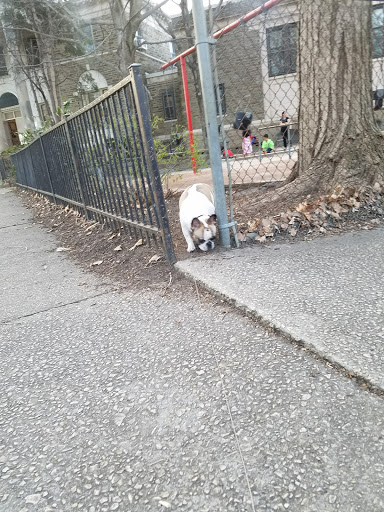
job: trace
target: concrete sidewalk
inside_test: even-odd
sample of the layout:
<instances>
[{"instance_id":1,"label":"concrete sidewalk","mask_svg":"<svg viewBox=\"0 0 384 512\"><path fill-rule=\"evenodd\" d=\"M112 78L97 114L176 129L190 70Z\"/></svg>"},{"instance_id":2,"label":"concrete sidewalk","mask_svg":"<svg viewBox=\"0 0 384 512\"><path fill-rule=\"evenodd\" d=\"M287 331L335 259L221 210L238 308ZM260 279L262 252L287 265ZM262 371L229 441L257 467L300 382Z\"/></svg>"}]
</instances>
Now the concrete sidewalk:
<instances>
[{"instance_id":1,"label":"concrete sidewalk","mask_svg":"<svg viewBox=\"0 0 384 512\"><path fill-rule=\"evenodd\" d=\"M384 391L384 228L347 234L341 236L291 244L260 246L230 252L210 253L207 257L179 262L178 267L190 276L234 302L240 307L250 312L313 350L320 355L365 379Z\"/></svg>"},{"instance_id":2,"label":"concrete sidewalk","mask_svg":"<svg viewBox=\"0 0 384 512\"><path fill-rule=\"evenodd\" d=\"M12 193L0 189L0 512L89 512L194 511L198 512L343 511L384 511L384 401L277 336L273 336L236 313L223 314L223 307L202 303L195 294L163 297L155 292L116 291L100 283L93 273L83 273L64 253L55 252L59 244L53 235L36 225Z\"/></svg>"}]
</instances>

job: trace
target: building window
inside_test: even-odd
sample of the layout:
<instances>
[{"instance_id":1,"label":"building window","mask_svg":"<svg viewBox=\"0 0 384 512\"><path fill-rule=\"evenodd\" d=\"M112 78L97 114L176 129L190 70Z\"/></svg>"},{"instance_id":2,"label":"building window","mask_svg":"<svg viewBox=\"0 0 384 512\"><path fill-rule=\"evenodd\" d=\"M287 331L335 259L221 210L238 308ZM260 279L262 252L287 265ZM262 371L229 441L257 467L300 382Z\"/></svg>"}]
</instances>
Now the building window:
<instances>
[{"instance_id":1,"label":"building window","mask_svg":"<svg viewBox=\"0 0 384 512\"><path fill-rule=\"evenodd\" d=\"M39 112L41 121L43 122L50 121L50 118L47 106L45 102L41 103L40 102L38 106L39 108Z\"/></svg>"},{"instance_id":2,"label":"building window","mask_svg":"<svg viewBox=\"0 0 384 512\"><path fill-rule=\"evenodd\" d=\"M295 23L288 24L267 29L267 40L268 60L269 76L271 77L288 74L296 72L297 42L297 28Z\"/></svg>"},{"instance_id":3,"label":"building window","mask_svg":"<svg viewBox=\"0 0 384 512\"><path fill-rule=\"evenodd\" d=\"M0 76L4 76L8 74L8 70L7 69L5 55L3 46L0 46Z\"/></svg>"},{"instance_id":4,"label":"building window","mask_svg":"<svg viewBox=\"0 0 384 512\"><path fill-rule=\"evenodd\" d=\"M31 65L39 65L40 63L40 58L38 45L37 40L35 37L31 37L26 40L25 46L28 64Z\"/></svg>"},{"instance_id":5,"label":"building window","mask_svg":"<svg viewBox=\"0 0 384 512\"><path fill-rule=\"evenodd\" d=\"M82 45L83 53L86 54L93 52L95 48L92 25L85 25L81 27L81 32L84 39L83 40Z\"/></svg>"},{"instance_id":6,"label":"building window","mask_svg":"<svg viewBox=\"0 0 384 512\"><path fill-rule=\"evenodd\" d=\"M0 109L7 108L15 106L20 104L19 103L18 98L12 93L7 92L7 93L2 94L0 97Z\"/></svg>"},{"instance_id":7,"label":"building window","mask_svg":"<svg viewBox=\"0 0 384 512\"><path fill-rule=\"evenodd\" d=\"M166 120L172 120L176 119L176 111L175 98L174 91L166 91L162 93L162 95L164 118Z\"/></svg>"},{"instance_id":8,"label":"building window","mask_svg":"<svg viewBox=\"0 0 384 512\"><path fill-rule=\"evenodd\" d=\"M372 53L373 58L377 58L384 57L384 6L381 6L374 9L372 15L372 24L373 32L372 36L373 42L373 55Z\"/></svg>"},{"instance_id":9,"label":"building window","mask_svg":"<svg viewBox=\"0 0 384 512\"><path fill-rule=\"evenodd\" d=\"M142 50L147 50L147 44L145 44L145 38L143 34L143 31L141 27L139 27L135 35L134 42L135 46Z\"/></svg>"},{"instance_id":10,"label":"building window","mask_svg":"<svg viewBox=\"0 0 384 512\"><path fill-rule=\"evenodd\" d=\"M171 59L175 58L176 56L176 46L174 41L170 41L172 42L169 42L169 47Z\"/></svg>"},{"instance_id":11,"label":"building window","mask_svg":"<svg viewBox=\"0 0 384 512\"><path fill-rule=\"evenodd\" d=\"M220 84L218 85L219 93L219 97L221 105L222 114L226 114L226 108L225 89L224 84ZM214 90L215 94L216 110L218 116L220 114L219 109L219 104L217 96L217 89L216 86Z\"/></svg>"}]
</instances>

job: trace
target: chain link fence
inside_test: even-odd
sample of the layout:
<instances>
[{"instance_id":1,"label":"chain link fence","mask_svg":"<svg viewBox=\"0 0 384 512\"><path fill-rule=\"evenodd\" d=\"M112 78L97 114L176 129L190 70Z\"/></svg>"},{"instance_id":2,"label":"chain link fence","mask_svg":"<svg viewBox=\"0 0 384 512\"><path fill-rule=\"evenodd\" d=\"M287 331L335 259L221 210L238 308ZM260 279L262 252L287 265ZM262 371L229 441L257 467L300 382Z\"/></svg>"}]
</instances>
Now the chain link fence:
<instances>
[{"instance_id":1,"label":"chain link fence","mask_svg":"<svg viewBox=\"0 0 384 512\"><path fill-rule=\"evenodd\" d=\"M217 92L218 102L222 115L222 152L228 156L233 184L239 186L275 184L283 181L288 178L298 157L298 132L297 128L298 110L298 86L296 78L297 36L298 6L293 2L280 2L267 10L260 9L258 14L253 13L262 3L256 1L225 4L213 23L213 34L222 31L212 52L212 59ZM237 26L226 33L225 27L229 26L234 17L243 19ZM250 21L243 21L248 16Z\"/></svg>"}]
</instances>

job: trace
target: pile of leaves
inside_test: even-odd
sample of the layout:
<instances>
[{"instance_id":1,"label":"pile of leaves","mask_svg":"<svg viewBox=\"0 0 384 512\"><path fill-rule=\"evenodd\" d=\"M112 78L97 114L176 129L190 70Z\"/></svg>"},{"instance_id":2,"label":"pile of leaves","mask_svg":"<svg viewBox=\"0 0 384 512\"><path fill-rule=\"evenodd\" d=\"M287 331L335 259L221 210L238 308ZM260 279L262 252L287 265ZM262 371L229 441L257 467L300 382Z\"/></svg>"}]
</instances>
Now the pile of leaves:
<instances>
[{"instance_id":1,"label":"pile of leaves","mask_svg":"<svg viewBox=\"0 0 384 512\"><path fill-rule=\"evenodd\" d=\"M240 225L239 240L243 242L253 240L264 243L280 235L284 235L292 240L301 235L314 237L320 235L358 223L379 224L384 220L384 187L377 182L372 188L355 189L338 187L332 195L319 197L315 199L310 196L296 207L278 215L254 219L245 224Z\"/></svg>"}]
</instances>

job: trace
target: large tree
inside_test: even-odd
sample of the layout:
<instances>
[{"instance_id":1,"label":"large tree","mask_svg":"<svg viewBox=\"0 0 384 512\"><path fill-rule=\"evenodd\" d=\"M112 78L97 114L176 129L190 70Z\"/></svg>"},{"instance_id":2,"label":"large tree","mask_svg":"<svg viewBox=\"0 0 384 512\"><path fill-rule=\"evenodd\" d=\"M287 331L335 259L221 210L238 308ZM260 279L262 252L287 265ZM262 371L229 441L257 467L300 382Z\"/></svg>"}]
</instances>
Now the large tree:
<instances>
[{"instance_id":1,"label":"large tree","mask_svg":"<svg viewBox=\"0 0 384 512\"><path fill-rule=\"evenodd\" d=\"M337 186L354 186L370 185L384 180L384 140L374 121L372 98L372 51L371 2L366 0L299 0L298 72L299 82L299 159L289 183L279 190L277 196L280 201L293 203L302 199L307 195L330 194Z\"/></svg>"},{"instance_id":2,"label":"large tree","mask_svg":"<svg viewBox=\"0 0 384 512\"><path fill-rule=\"evenodd\" d=\"M108 3L111 15L111 20L96 19L95 21L100 25L107 25L112 27L115 33L117 46L118 68L121 78L126 76L130 65L135 62L137 48L141 45L136 36L140 26L144 20L151 16L154 16L168 0L163 0L157 4L153 4L148 0L108 0Z\"/></svg>"}]
</instances>

